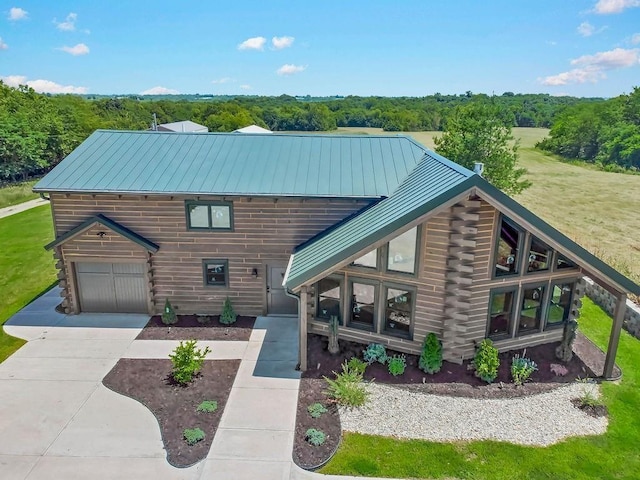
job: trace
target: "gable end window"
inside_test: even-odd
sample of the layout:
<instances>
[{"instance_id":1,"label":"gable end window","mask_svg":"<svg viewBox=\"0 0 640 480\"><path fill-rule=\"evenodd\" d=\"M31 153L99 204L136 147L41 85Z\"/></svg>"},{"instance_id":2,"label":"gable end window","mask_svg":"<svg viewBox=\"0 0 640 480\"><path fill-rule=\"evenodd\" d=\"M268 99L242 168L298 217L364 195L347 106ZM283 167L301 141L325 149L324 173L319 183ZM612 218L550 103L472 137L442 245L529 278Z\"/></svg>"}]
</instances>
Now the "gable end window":
<instances>
[{"instance_id":1,"label":"gable end window","mask_svg":"<svg viewBox=\"0 0 640 480\"><path fill-rule=\"evenodd\" d=\"M228 260L210 259L205 259L203 262L203 273L205 286L214 286L227 287L229 283L228 275Z\"/></svg>"},{"instance_id":2,"label":"gable end window","mask_svg":"<svg viewBox=\"0 0 640 480\"><path fill-rule=\"evenodd\" d=\"M500 226L498 233L498 239L496 249L495 274L496 277L513 275L517 275L520 271L520 256L521 246L524 236L524 231L505 217L501 217Z\"/></svg>"},{"instance_id":3,"label":"gable end window","mask_svg":"<svg viewBox=\"0 0 640 480\"><path fill-rule=\"evenodd\" d=\"M185 202L187 225L188 230L222 230L231 231L233 228L233 210L231 202L192 201Z\"/></svg>"}]
</instances>

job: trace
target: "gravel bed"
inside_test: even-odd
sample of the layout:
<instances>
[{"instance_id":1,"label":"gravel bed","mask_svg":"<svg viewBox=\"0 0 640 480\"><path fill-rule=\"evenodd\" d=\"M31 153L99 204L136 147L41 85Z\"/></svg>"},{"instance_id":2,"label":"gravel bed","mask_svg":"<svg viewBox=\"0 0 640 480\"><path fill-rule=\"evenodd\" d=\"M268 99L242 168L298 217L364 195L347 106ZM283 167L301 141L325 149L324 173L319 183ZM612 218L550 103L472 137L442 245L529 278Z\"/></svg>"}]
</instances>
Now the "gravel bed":
<instances>
[{"instance_id":1,"label":"gravel bed","mask_svg":"<svg viewBox=\"0 0 640 480\"><path fill-rule=\"evenodd\" d=\"M372 383L367 385L370 395L367 405L358 409L340 408L340 417L343 430L360 433L411 439L424 439L433 441L492 440L509 442L515 444L545 446L553 444L569 436L598 435L606 432L608 422L606 417L594 418L574 406L570 400L581 396L585 389L591 389L595 396L599 396L599 384L570 384L542 394L519 398L503 399L484 399L458 398L414 392L387 385Z\"/></svg>"}]
</instances>

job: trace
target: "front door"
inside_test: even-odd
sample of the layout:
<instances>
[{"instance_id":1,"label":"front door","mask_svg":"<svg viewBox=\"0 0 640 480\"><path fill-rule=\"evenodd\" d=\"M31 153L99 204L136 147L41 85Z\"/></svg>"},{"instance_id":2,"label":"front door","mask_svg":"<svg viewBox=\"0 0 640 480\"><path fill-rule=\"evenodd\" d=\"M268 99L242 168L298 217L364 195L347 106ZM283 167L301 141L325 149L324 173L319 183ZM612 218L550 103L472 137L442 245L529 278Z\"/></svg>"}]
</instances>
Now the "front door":
<instances>
[{"instance_id":1,"label":"front door","mask_svg":"<svg viewBox=\"0 0 640 480\"><path fill-rule=\"evenodd\" d=\"M285 289L282 284L286 270L284 267L272 266L267 266L267 313L271 315L298 315L298 300L287 295Z\"/></svg>"}]
</instances>

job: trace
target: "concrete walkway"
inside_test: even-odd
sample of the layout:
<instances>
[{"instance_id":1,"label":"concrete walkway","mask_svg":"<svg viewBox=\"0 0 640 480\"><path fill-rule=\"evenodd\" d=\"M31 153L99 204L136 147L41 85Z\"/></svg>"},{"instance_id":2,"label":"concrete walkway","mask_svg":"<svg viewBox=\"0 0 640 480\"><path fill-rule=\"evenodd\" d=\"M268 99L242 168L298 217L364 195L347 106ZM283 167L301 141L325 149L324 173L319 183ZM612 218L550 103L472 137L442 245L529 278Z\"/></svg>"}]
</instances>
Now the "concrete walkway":
<instances>
[{"instance_id":1,"label":"concrete walkway","mask_svg":"<svg viewBox=\"0 0 640 480\"><path fill-rule=\"evenodd\" d=\"M49 203L50 201L40 198L25 202L15 205L7 207L0 208L0 218L6 217L39 206Z\"/></svg>"},{"instance_id":2,"label":"concrete walkway","mask_svg":"<svg viewBox=\"0 0 640 480\"><path fill-rule=\"evenodd\" d=\"M27 339L28 343L0 365L0 473L0 477L14 480L44 480L62 478L69 480L131 478L162 480L257 479L264 480L345 479L353 477L329 477L307 472L295 466L291 460L299 379L295 366L297 362L297 320L292 318L258 317L249 342L203 342L211 345L213 351L209 358L238 358L242 361L210 452L205 460L190 468L178 469L167 464L157 421L149 410L136 401L108 390L100 382L120 358L165 358L178 342L134 340L148 319L145 315L90 314L68 316L56 313L54 308L60 301L58 290L53 289L19 312L7 322L5 329L9 334Z\"/></svg>"}]
</instances>

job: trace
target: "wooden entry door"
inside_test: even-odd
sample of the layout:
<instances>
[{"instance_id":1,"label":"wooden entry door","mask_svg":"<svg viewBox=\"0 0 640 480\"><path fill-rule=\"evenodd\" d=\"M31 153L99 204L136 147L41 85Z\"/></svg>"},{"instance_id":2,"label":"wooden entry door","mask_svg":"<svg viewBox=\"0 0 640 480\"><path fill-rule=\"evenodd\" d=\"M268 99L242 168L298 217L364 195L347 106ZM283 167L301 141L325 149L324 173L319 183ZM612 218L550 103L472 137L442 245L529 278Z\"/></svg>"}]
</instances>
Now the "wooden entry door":
<instances>
[{"instance_id":1,"label":"wooden entry door","mask_svg":"<svg viewBox=\"0 0 640 480\"><path fill-rule=\"evenodd\" d=\"M291 297L286 294L285 289L282 284L286 270L286 267L274 266L267 266L267 314L272 315L298 315L298 303L296 299Z\"/></svg>"}]
</instances>

